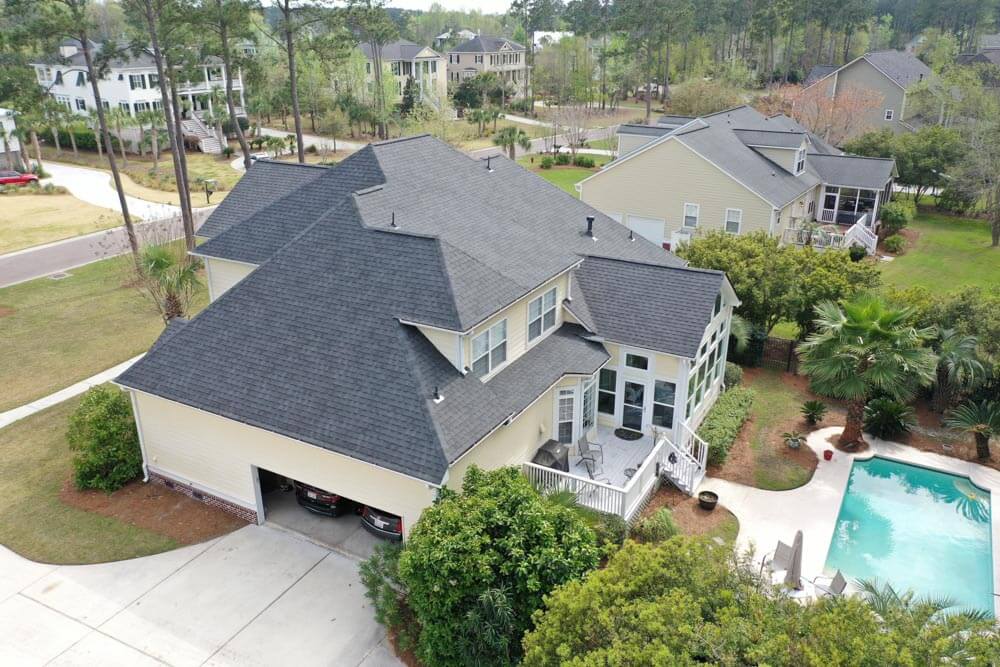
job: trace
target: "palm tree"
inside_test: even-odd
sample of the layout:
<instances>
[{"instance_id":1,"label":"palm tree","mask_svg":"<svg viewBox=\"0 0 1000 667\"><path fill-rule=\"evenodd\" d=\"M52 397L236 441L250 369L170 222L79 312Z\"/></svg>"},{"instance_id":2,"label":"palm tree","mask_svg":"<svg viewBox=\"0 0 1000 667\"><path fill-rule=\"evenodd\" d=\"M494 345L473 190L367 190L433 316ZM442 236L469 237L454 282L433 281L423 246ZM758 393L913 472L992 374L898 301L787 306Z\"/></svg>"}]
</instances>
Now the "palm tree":
<instances>
[{"instance_id":1,"label":"palm tree","mask_svg":"<svg viewBox=\"0 0 1000 667\"><path fill-rule=\"evenodd\" d=\"M935 328L916 329L906 323L913 314L913 308L897 308L889 305L877 295L861 294L840 306L829 300L816 305L816 330L799 347L803 369L819 392L847 401L848 405L845 427L838 444L848 450L864 444L862 432L865 406L875 392L899 400L908 400L919 387L928 385L934 380L937 363L936 355L924 345L934 336Z\"/></svg>"},{"instance_id":2,"label":"palm tree","mask_svg":"<svg viewBox=\"0 0 1000 667\"><path fill-rule=\"evenodd\" d=\"M933 399L934 409L938 412L943 412L948 408L956 389L971 387L982 378L985 373L984 367L977 357L978 339L974 336L962 335L953 329L943 329L937 345L938 360Z\"/></svg>"},{"instance_id":3,"label":"palm tree","mask_svg":"<svg viewBox=\"0 0 1000 667\"><path fill-rule=\"evenodd\" d=\"M123 164L126 168L128 164L125 148L125 141L123 135L123 127L130 126L134 123L134 119L129 112L121 108L113 108L108 114L115 128L115 133L118 140Z\"/></svg>"},{"instance_id":4,"label":"palm tree","mask_svg":"<svg viewBox=\"0 0 1000 667\"><path fill-rule=\"evenodd\" d=\"M531 144L530 138L524 131L517 127L513 126L503 128L493 136L493 140L494 144L503 148L508 152L508 155L511 160L515 159L516 147L520 146L524 151L530 150Z\"/></svg>"},{"instance_id":5,"label":"palm tree","mask_svg":"<svg viewBox=\"0 0 1000 667\"><path fill-rule=\"evenodd\" d=\"M1000 402L984 400L979 402L969 401L957 407L945 420L945 426L974 435L978 459L983 460L990 459L990 440L993 436L1000 435Z\"/></svg>"},{"instance_id":6,"label":"palm tree","mask_svg":"<svg viewBox=\"0 0 1000 667\"><path fill-rule=\"evenodd\" d=\"M42 113L49 130L52 136L57 156L61 155L62 150L59 138L59 133L65 121L66 107L49 98L43 105Z\"/></svg>"},{"instance_id":7,"label":"palm tree","mask_svg":"<svg viewBox=\"0 0 1000 667\"><path fill-rule=\"evenodd\" d=\"M197 268L194 262L183 252L178 252L168 244L147 246L141 252L139 265L143 285L156 304L165 322L185 315L193 295L198 285Z\"/></svg>"},{"instance_id":8,"label":"palm tree","mask_svg":"<svg viewBox=\"0 0 1000 667\"><path fill-rule=\"evenodd\" d=\"M87 117L87 125L94 131L95 141L99 157L103 162L103 151L98 113L96 109L89 109Z\"/></svg>"},{"instance_id":9,"label":"palm tree","mask_svg":"<svg viewBox=\"0 0 1000 667\"><path fill-rule=\"evenodd\" d=\"M735 349L738 353L745 351L750 342L752 331L752 326L749 321L739 314L733 313L731 317L730 326L730 334L733 339Z\"/></svg>"},{"instance_id":10,"label":"palm tree","mask_svg":"<svg viewBox=\"0 0 1000 667\"><path fill-rule=\"evenodd\" d=\"M158 109L151 109L141 112L138 116L138 121L142 127L149 126L150 130L150 144L153 161L152 171L157 172L160 152L159 132L164 125L165 118L162 110Z\"/></svg>"}]
</instances>

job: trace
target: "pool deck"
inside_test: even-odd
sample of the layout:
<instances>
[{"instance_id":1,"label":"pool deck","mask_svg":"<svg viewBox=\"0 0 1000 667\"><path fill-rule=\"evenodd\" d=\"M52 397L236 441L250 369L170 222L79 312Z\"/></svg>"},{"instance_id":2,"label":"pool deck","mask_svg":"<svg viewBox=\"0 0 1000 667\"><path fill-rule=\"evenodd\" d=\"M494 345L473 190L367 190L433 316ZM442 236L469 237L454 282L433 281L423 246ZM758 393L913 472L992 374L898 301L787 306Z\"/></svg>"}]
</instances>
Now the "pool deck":
<instances>
[{"instance_id":1,"label":"pool deck","mask_svg":"<svg viewBox=\"0 0 1000 667\"><path fill-rule=\"evenodd\" d=\"M740 525L738 544L754 551L756 562L773 551L779 539L790 545L797 530L803 530L803 552L802 571L803 579L811 579L824 573L825 562L854 460L863 460L877 456L970 478L974 484L991 492L991 530L993 565L994 616L1000 620L1000 471L971 462L923 451L904 445L878 439L866 433L869 449L856 455L836 450L831 444L842 429L838 426L818 430L808 436L807 443L817 454L819 462L812 479L802 487L786 491L767 491L716 478L706 478L697 491L710 490L719 494L719 502L736 515ZM825 449L834 450L833 460L825 461L822 454Z\"/></svg>"}]
</instances>

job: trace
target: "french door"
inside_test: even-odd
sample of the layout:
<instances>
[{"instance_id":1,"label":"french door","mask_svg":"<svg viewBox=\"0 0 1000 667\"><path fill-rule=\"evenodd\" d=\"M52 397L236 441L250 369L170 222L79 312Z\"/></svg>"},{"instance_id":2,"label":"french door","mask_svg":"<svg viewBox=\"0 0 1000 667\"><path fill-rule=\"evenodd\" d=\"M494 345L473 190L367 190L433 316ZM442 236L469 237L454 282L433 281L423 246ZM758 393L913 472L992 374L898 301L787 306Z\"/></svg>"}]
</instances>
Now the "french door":
<instances>
[{"instance_id":1,"label":"french door","mask_svg":"<svg viewBox=\"0 0 1000 667\"><path fill-rule=\"evenodd\" d=\"M623 388L622 405L622 426L628 429L642 432L644 424L644 412L646 384L625 379Z\"/></svg>"}]
</instances>

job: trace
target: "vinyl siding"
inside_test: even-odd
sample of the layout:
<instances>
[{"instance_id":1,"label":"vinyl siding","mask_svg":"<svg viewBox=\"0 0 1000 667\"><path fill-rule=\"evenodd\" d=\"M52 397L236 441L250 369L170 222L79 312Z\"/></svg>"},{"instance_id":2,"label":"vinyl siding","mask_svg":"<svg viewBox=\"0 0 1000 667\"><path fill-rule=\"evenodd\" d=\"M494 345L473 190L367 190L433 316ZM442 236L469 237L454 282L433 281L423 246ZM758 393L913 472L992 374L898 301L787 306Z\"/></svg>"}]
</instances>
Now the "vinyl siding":
<instances>
[{"instance_id":1,"label":"vinyl siding","mask_svg":"<svg viewBox=\"0 0 1000 667\"><path fill-rule=\"evenodd\" d=\"M795 165L796 149L773 148L765 147L755 147L754 149L765 157L781 167L792 174Z\"/></svg>"},{"instance_id":2,"label":"vinyl siding","mask_svg":"<svg viewBox=\"0 0 1000 667\"><path fill-rule=\"evenodd\" d=\"M650 136L632 135L626 134L618 134L619 141L618 154L621 156L652 141L658 137Z\"/></svg>"},{"instance_id":3,"label":"vinyl siding","mask_svg":"<svg viewBox=\"0 0 1000 667\"><path fill-rule=\"evenodd\" d=\"M673 232L682 228L685 202L700 205L699 231L724 230L725 208L738 208L743 210L742 231L769 230L772 208L767 202L675 139L668 139L615 166L601 171L582 185L581 197L584 202L606 213L613 212L666 220L664 239L670 241Z\"/></svg>"},{"instance_id":4,"label":"vinyl siding","mask_svg":"<svg viewBox=\"0 0 1000 667\"><path fill-rule=\"evenodd\" d=\"M459 357L459 350L460 334L427 327L418 326L417 328L438 351L443 356L458 370L462 370Z\"/></svg>"},{"instance_id":5,"label":"vinyl siding","mask_svg":"<svg viewBox=\"0 0 1000 667\"><path fill-rule=\"evenodd\" d=\"M302 442L144 393L135 391L137 418L148 465L169 476L250 508L257 507L252 465L344 495L354 500L400 515L404 520L404 530L413 526L423 509L433 501L437 490L426 483Z\"/></svg>"},{"instance_id":6,"label":"vinyl siding","mask_svg":"<svg viewBox=\"0 0 1000 667\"><path fill-rule=\"evenodd\" d=\"M874 130L889 128L899 132L905 131L898 121L903 117L905 93L900 87L890 80L867 61L862 59L839 72L837 76L837 93L840 94L851 87L873 90L882 95L883 99L878 107L864 114L865 128L858 130L858 135L868 130ZM895 118L891 121L884 121L884 109L893 109Z\"/></svg>"},{"instance_id":7,"label":"vinyl siding","mask_svg":"<svg viewBox=\"0 0 1000 667\"><path fill-rule=\"evenodd\" d=\"M252 265L211 257L204 257L208 281L209 296L211 301L215 300L252 272L256 267Z\"/></svg>"}]
</instances>

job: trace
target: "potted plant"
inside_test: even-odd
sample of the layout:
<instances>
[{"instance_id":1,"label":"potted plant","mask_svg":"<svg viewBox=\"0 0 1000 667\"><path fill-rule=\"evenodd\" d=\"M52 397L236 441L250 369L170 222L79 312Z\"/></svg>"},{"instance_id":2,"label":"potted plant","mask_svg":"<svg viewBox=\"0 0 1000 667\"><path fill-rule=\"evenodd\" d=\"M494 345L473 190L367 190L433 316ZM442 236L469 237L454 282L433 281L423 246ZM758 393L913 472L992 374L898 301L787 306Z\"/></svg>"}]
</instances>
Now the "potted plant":
<instances>
[{"instance_id":1,"label":"potted plant","mask_svg":"<svg viewBox=\"0 0 1000 667\"><path fill-rule=\"evenodd\" d=\"M699 506L703 509L710 511L714 510L718 502L718 494L711 491L701 491L698 495Z\"/></svg>"},{"instance_id":2,"label":"potted plant","mask_svg":"<svg viewBox=\"0 0 1000 667\"><path fill-rule=\"evenodd\" d=\"M787 432L782 434L783 439L789 448L794 449L799 449L805 439L803 435L794 431L792 432Z\"/></svg>"},{"instance_id":3,"label":"potted plant","mask_svg":"<svg viewBox=\"0 0 1000 667\"><path fill-rule=\"evenodd\" d=\"M821 400L809 400L804 402L800 410L809 425L814 426L824 418L829 408Z\"/></svg>"}]
</instances>

